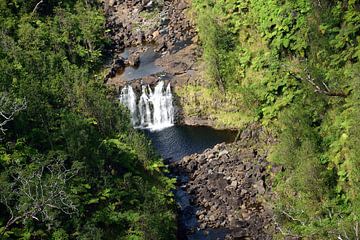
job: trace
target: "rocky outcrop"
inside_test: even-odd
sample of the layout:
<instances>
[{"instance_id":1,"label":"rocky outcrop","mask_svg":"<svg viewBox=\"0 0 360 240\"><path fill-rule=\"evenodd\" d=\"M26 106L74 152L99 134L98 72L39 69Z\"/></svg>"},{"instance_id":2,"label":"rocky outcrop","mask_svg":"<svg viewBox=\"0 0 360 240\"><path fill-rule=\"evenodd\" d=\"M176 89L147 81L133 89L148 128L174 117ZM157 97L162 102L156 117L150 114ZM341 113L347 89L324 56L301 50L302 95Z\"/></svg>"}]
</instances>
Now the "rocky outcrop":
<instances>
[{"instance_id":1,"label":"rocky outcrop","mask_svg":"<svg viewBox=\"0 0 360 240\"><path fill-rule=\"evenodd\" d=\"M126 47L137 46L146 43L156 43L159 51L171 50L176 47L177 43L191 39L195 36L195 31L191 22L185 17L185 10L189 5L186 1L182 0L167 1L163 1L163 4L159 4L154 1L114 0L105 0L104 6L107 16L107 27L110 31L108 34L113 41L113 48L115 52L120 52Z\"/></svg>"},{"instance_id":2,"label":"rocky outcrop","mask_svg":"<svg viewBox=\"0 0 360 240\"><path fill-rule=\"evenodd\" d=\"M126 65L125 61L124 59L120 57L120 58L114 60L112 64L111 65L109 73L107 74L105 78L105 82L109 79L115 77L118 72L122 72L125 69Z\"/></svg>"},{"instance_id":3,"label":"rocky outcrop","mask_svg":"<svg viewBox=\"0 0 360 240\"><path fill-rule=\"evenodd\" d=\"M131 54L127 60L128 65L134 67L135 67L139 66L140 62L140 54L136 52L132 54Z\"/></svg>"},{"instance_id":4,"label":"rocky outcrop","mask_svg":"<svg viewBox=\"0 0 360 240\"><path fill-rule=\"evenodd\" d=\"M108 35L112 42L112 54L115 59L124 58L125 67L137 67L141 64L140 60L145 50L149 47L158 53L158 59L154 60L155 65L159 67L163 70L161 75L171 78L174 86L186 84L194 73L192 67L198 56L197 46L191 42L196 36L195 28L192 23L186 17L186 12L189 7L189 3L185 0L149 1L105 0L104 5L107 17L107 29L109 29ZM103 81L118 88L128 83L126 79L121 78L122 71L119 70L117 65L113 64L109 67L109 72ZM139 82L152 83L156 83L160 77L153 74L135 80ZM129 55L123 56L124 49L132 51Z\"/></svg>"},{"instance_id":5,"label":"rocky outcrop","mask_svg":"<svg viewBox=\"0 0 360 240\"><path fill-rule=\"evenodd\" d=\"M271 239L272 228L271 225L271 213L267 207L264 200L270 196L271 188L271 184L269 178L269 164L266 160L266 151L259 151L259 146L256 144L258 136L258 130L250 130L242 133L239 141L232 144L218 144L213 149L209 149L201 154L195 154L184 158L172 166L179 176L186 174L189 180L185 182L180 179L179 184L193 199L192 204L196 205L200 207L196 214L200 229L217 229L221 228L228 229L230 233L226 239L257 239L262 240ZM183 177L181 179L187 179Z\"/></svg>"}]
</instances>

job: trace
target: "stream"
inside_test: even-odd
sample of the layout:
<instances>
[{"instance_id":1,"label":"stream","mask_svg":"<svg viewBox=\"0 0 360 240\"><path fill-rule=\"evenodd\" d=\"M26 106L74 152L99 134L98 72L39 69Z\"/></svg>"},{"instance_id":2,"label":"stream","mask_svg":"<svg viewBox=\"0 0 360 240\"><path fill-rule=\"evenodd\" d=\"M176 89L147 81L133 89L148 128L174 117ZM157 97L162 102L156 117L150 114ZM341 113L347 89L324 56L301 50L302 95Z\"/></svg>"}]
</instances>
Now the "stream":
<instances>
[{"instance_id":1,"label":"stream","mask_svg":"<svg viewBox=\"0 0 360 240\"><path fill-rule=\"evenodd\" d=\"M188 155L196 153L202 153L206 148L211 148L217 144L223 142L230 142L234 141L235 137L233 131L225 130L216 130L212 128L204 126L189 126L183 125L181 126L174 126L164 129L160 131L145 131L146 135L151 139L154 146L165 161L168 163L179 160Z\"/></svg>"},{"instance_id":2,"label":"stream","mask_svg":"<svg viewBox=\"0 0 360 240\"><path fill-rule=\"evenodd\" d=\"M140 64L138 68L128 67L118 76L129 83L121 91L119 99L123 104L129 108L134 126L140 129L151 139L153 145L166 164L181 160L184 157L196 153L200 153L207 149L215 146L216 144L224 142L229 143L235 141L236 132L228 130L216 130L210 127L200 126L175 125L173 119L175 118L173 108L175 107L171 90L170 84L166 85L160 80L155 87L146 85L142 85L142 93L136 93L131 86L131 81L158 73L163 70L155 64L155 60L162 56L153 52L153 47L148 47L147 50L140 55ZM213 229L199 230L199 225L196 218L197 207L191 204L191 196L187 194L182 185L187 181L187 177L182 175L178 176L172 174L169 176L178 178L178 186L175 192L175 198L179 207L178 218L178 229L177 240L208 240L223 239L228 232L227 229ZM126 49L122 56L126 59L132 49Z\"/></svg>"},{"instance_id":3,"label":"stream","mask_svg":"<svg viewBox=\"0 0 360 240\"><path fill-rule=\"evenodd\" d=\"M234 131L224 130L216 130L210 127L200 126L175 126L159 131L155 131L145 130L145 134L151 139L154 146L167 164L179 160L185 156L203 152L206 148L211 148L217 144L223 142L228 143L234 141L236 133ZM199 230L199 225L196 218L197 207L192 205L191 204L191 196L183 189L182 184L187 182L187 177L182 175L181 176L171 175L171 177L176 177L180 184L177 188L174 194L179 208L178 219L178 229L177 240L210 240L223 239L228 232L227 229L208 229L205 231Z\"/></svg>"}]
</instances>

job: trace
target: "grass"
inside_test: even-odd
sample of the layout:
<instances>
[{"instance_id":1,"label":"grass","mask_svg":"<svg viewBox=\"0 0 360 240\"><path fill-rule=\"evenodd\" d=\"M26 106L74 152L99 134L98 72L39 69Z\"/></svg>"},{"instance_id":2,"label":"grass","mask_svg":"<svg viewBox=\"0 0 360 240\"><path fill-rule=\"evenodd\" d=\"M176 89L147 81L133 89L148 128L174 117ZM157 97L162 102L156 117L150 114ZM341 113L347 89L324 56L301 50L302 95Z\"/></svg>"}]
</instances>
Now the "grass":
<instances>
[{"instance_id":1,"label":"grass","mask_svg":"<svg viewBox=\"0 0 360 240\"><path fill-rule=\"evenodd\" d=\"M249 114L244 114L244 111L239 110L239 106L234 106L234 102L228 100L233 98L235 102L240 102L235 95L233 96L228 95L226 96L215 88L211 87L188 85L180 88L176 92L180 98L181 105L186 116L195 117L207 117L214 121L215 125L212 127L223 128L242 128L255 119Z\"/></svg>"}]
</instances>

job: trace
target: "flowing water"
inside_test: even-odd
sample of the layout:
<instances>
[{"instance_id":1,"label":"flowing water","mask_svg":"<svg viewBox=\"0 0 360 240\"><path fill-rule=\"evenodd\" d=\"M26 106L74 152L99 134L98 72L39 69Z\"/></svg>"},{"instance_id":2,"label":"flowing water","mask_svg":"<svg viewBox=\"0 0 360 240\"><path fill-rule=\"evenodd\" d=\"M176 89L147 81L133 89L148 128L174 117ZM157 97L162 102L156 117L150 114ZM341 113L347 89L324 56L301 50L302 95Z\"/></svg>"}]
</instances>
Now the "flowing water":
<instances>
[{"instance_id":1,"label":"flowing water","mask_svg":"<svg viewBox=\"0 0 360 240\"><path fill-rule=\"evenodd\" d=\"M210 148L219 143L224 142L228 143L234 141L236 136L236 132L228 130L216 130L212 128L203 126L202 127L190 126L172 126L172 127L164 129L160 131L153 131L145 130L145 134L151 139L154 146L165 161L169 163L179 160L185 156L203 152L205 149ZM197 207L191 204L191 198L183 188L183 184L187 182L187 177L183 175L179 176L172 176L178 178L180 185L175 192L175 197L180 209L178 216L179 224L178 240L208 240L223 239L228 232L228 229L208 229L204 231L198 229L199 225L196 218Z\"/></svg>"},{"instance_id":2,"label":"flowing water","mask_svg":"<svg viewBox=\"0 0 360 240\"><path fill-rule=\"evenodd\" d=\"M137 98L135 93L133 89L130 85L126 86L121 90L121 91L119 99L121 103L129 109L131 114L131 122L135 127L138 122L137 103Z\"/></svg>"},{"instance_id":3,"label":"flowing water","mask_svg":"<svg viewBox=\"0 0 360 240\"><path fill-rule=\"evenodd\" d=\"M151 139L154 146L158 152L167 163L177 161L185 156L203 152L206 148L211 148L215 145L222 142L230 142L234 141L236 133L232 131L222 130L216 130L210 127L178 126L174 125L174 112L173 97L170 84L169 82L166 86L165 81L159 81L157 85L153 88L148 85L141 85L141 93L136 93L130 84L124 87L121 91L119 98L120 102L128 108L131 114L131 121L134 127L142 129L147 136ZM175 192L175 197L179 206L179 229L178 240L208 240L223 239L227 232L227 229L209 229L205 232L198 229L198 223L196 218L196 214L197 207L190 204L191 198L180 185ZM154 64L157 56L149 51L143 54L139 68L126 68L123 74L124 78L129 81L157 73L162 70ZM187 181L186 176L173 176L178 178L182 184ZM128 53L126 50L124 54Z\"/></svg>"},{"instance_id":4,"label":"flowing water","mask_svg":"<svg viewBox=\"0 0 360 240\"><path fill-rule=\"evenodd\" d=\"M131 121L134 127L139 128L145 128L153 130L160 130L174 125L174 113L173 98L170 83L166 86L164 81L160 81L153 90L149 85L143 85L141 94L138 98L131 85L125 86L121 91L119 99L121 103L127 107L130 111L131 115Z\"/></svg>"}]
</instances>

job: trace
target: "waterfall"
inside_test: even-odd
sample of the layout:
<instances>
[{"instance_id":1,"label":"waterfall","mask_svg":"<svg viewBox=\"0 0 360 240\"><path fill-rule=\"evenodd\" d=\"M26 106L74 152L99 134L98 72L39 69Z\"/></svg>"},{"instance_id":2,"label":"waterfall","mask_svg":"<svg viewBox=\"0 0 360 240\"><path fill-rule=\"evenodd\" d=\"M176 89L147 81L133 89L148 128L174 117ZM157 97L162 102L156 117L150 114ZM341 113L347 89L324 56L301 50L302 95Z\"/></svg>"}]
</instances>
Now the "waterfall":
<instances>
[{"instance_id":1,"label":"waterfall","mask_svg":"<svg viewBox=\"0 0 360 240\"><path fill-rule=\"evenodd\" d=\"M131 121L134 126L136 125L138 121L137 118L138 113L137 112L136 95L132 87L130 86L125 86L121 91L119 99L122 104L127 107L130 111L131 117Z\"/></svg>"},{"instance_id":2,"label":"waterfall","mask_svg":"<svg viewBox=\"0 0 360 240\"><path fill-rule=\"evenodd\" d=\"M174 118L175 111L174 110L173 102L173 98L171 90L171 86L170 83L169 83L166 89L165 95L166 99L166 109L168 109L167 113L167 117L169 124L173 125L175 119Z\"/></svg>"},{"instance_id":3,"label":"waterfall","mask_svg":"<svg viewBox=\"0 0 360 240\"><path fill-rule=\"evenodd\" d=\"M147 90L150 94L151 93L151 89L148 85L147 89L145 86L142 86L142 94L141 94L138 106L139 110L140 120L140 126L145 127L151 124L152 121L151 116L150 100L149 96L150 95L146 93Z\"/></svg>"},{"instance_id":4,"label":"waterfall","mask_svg":"<svg viewBox=\"0 0 360 240\"><path fill-rule=\"evenodd\" d=\"M145 128L153 130L159 130L168 127L172 126L174 123L174 113L173 98L170 83L165 87L165 81L160 81L155 87L153 91L149 85L143 85L142 88L141 94L138 101L135 93L133 89L130 85L124 87L121 91L120 98L120 102L124 105L130 110L131 116L131 120L134 127Z\"/></svg>"}]
</instances>

